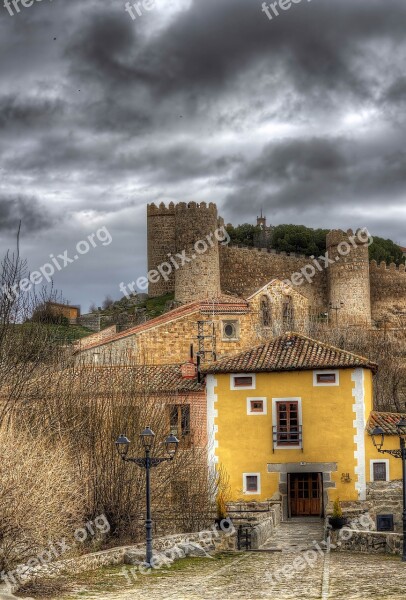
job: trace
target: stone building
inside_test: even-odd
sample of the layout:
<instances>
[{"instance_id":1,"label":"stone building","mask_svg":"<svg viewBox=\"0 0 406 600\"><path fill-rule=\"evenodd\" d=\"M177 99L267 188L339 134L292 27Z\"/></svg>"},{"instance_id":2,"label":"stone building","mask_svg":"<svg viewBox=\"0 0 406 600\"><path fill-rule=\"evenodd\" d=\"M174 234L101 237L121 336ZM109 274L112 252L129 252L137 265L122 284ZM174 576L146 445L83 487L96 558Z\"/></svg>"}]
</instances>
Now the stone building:
<instances>
[{"instance_id":1,"label":"stone building","mask_svg":"<svg viewBox=\"0 0 406 600\"><path fill-rule=\"evenodd\" d=\"M112 333L110 337L92 336L93 342L86 341L77 347L76 360L85 364L121 364L136 363L163 364L188 361L191 343L203 362L211 362L220 357L259 343L284 331L295 329L306 330L308 323L309 301L303 294L275 279L252 294L247 299L224 295L215 298L198 300L181 306L147 322L117 334Z\"/></svg>"}]
</instances>

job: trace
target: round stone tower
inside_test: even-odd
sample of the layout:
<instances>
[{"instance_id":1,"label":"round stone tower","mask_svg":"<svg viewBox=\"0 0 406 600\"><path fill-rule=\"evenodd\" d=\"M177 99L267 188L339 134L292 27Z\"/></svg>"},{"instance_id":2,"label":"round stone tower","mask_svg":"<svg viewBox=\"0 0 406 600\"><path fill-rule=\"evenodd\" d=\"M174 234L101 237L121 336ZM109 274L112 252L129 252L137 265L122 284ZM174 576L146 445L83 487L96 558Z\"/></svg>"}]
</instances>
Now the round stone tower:
<instances>
[{"instance_id":1,"label":"round stone tower","mask_svg":"<svg viewBox=\"0 0 406 600\"><path fill-rule=\"evenodd\" d=\"M327 247L329 259L335 261L328 266L327 273L329 310L329 320L332 325L356 325L371 326L371 318L370 280L369 271L369 255L368 250L370 237L367 231L359 228L354 234L351 229L346 232L339 230L333 230L327 234Z\"/></svg>"},{"instance_id":2,"label":"round stone tower","mask_svg":"<svg viewBox=\"0 0 406 600\"><path fill-rule=\"evenodd\" d=\"M199 299L212 298L220 295L220 269L218 241L215 235L218 229L218 217L216 204L211 203L207 206L205 202L199 203L191 202L189 203L180 203L175 206L176 253L182 255L182 259L178 257L176 259L179 265L175 275L175 300L184 303L190 302Z\"/></svg>"},{"instance_id":3,"label":"round stone tower","mask_svg":"<svg viewBox=\"0 0 406 600\"><path fill-rule=\"evenodd\" d=\"M153 203L147 206L147 234L148 272L156 271L162 265L168 262L168 255L175 254L175 205L171 202L167 208L162 202L158 207ZM149 283L148 292L151 297L155 297L174 292L175 288L175 277L174 268L169 274L170 268L163 269L164 276L153 277Z\"/></svg>"}]
</instances>

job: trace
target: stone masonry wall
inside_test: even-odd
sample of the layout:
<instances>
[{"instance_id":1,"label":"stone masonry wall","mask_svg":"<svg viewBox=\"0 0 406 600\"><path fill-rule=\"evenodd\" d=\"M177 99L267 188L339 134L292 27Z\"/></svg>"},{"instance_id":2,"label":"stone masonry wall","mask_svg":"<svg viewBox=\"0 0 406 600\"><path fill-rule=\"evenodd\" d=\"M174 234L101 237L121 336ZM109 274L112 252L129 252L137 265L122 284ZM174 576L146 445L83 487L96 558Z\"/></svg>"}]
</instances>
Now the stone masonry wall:
<instances>
[{"instance_id":1,"label":"stone masonry wall","mask_svg":"<svg viewBox=\"0 0 406 600\"><path fill-rule=\"evenodd\" d=\"M378 266L376 261L371 261L370 268L371 290L372 317L375 322L381 322L385 319L399 326L406 324L406 280L405 265L400 265L398 269L393 263L388 267L384 261Z\"/></svg>"},{"instance_id":2,"label":"stone masonry wall","mask_svg":"<svg viewBox=\"0 0 406 600\"><path fill-rule=\"evenodd\" d=\"M176 270L175 279L175 301L186 303L199 299L218 297L220 293L220 279L219 246L218 241L214 235L217 229L218 221L217 208L212 202L208 205L203 202L199 204L192 202L177 204L175 208L175 229L176 249L177 253L186 252L187 262Z\"/></svg>"},{"instance_id":3,"label":"stone masonry wall","mask_svg":"<svg viewBox=\"0 0 406 600\"><path fill-rule=\"evenodd\" d=\"M220 246L220 255L221 288L224 293L230 292L246 297L252 294L274 278L278 278L282 280L291 278L293 274L310 263L311 259L301 255L294 256L283 253L269 252L251 248L240 248L232 246ZM311 284L307 282L293 288L307 297L316 311L318 306L321 311L327 304L327 278L326 271L317 271Z\"/></svg>"}]
</instances>

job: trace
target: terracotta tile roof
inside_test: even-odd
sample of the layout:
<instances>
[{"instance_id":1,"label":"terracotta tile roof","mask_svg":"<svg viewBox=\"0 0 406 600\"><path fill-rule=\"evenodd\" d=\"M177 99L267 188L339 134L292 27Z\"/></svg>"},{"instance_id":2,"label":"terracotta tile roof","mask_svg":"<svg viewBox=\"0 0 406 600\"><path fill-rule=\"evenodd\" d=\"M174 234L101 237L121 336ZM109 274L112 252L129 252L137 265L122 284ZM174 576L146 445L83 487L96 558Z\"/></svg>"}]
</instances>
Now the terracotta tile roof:
<instances>
[{"instance_id":1,"label":"terracotta tile roof","mask_svg":"<svg viewBox=\"0 0 406 600\"><path fill-rule=\"evenodd\" d=\"M202 314L209 315L213 313L218 314L239 314L250 311L248 304L243 298L223 295L217 298L194 302L183 305L148 321L107 338L100 340L88 345L81 349L79 344L76 352L84 351L105 345L130 336L138 334L163 324L182 318L195 312L201 312Z\"/></svg>"},{"instance_id":2,"label":"terracotta tile roof","mask_svg":"<svg viewBox=\"0 0 406 600\"><path fill-rule=\"evenodd\" d=\"M406 413L381 412L373 411L370 414L366 428L369 433L376 427L382 428L385 434L392 435L398 435L398 432L396 426L399 421L403 418L406 418Z\"/></svg>"},{"instance_id":3,"label":"terracotta tile roof","mask_svg":"<svg viewBox=\"0 0 406 600\"><path fill-rule=\"evenodd\" d=\"M83 351L87 351L89 349L102 346L118 340L126 338L171 321L188 315L198 311L200 306L200 302L194 302L179 307L161 315L144 323L131 328L112 336L112 337L104 339L89 345L84 348ZM80 346L76 352L81 352Z\"/></svg>"},{"instance_id":4,"label":"terracotta tile roof","mask_svg":"<svg viewBox=\"0 0 406 600\"><path fill-rule=\"evenodd\" d=\"M223 358L204 369L206 373L249 373L281 371L363 367L368 368L375 372L378 366L365 358L296 333L287 333L264 344L233 356Z\"/></svg>"},{"instance_id":5,"label":"terracotta tile roof","mask_svg":"<svg viewBox=\"0 0 406 600\"><path fill-rule=\"evenodd\" d=\"M74 367L32 380L27 389L26 396L39 397L44 389L49 393L53 391L57 393L67 389L72 393L92 394L115 393L127 394L142 393L156 394L167 393L193 393L204 392L205 388L204 383L198 383L197 379L185 379L181 377L181 364L174 364L170 365L146 365L124 366L100 366Z\"/></svg>"}]
</instances>

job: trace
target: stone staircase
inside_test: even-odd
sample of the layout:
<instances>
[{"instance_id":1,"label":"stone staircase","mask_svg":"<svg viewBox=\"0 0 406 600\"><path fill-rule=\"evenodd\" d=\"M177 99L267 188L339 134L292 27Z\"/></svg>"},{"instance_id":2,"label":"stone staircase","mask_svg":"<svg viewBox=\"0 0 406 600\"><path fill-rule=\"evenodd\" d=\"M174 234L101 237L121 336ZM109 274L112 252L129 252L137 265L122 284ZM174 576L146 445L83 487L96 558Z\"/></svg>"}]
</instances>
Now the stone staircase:
<instances>
[{"instance_id":1,"label":"stone staircase","mask_svg":"<svg viewBox=\"0 0 406 600\"><path fill-rule=\"evenodd\" d=\"M261 546L260 550L265 551L270 551L288 553L299 553L315 547L314 541L324 549L322 544L324 537L324 523L322 519L302 518L291 519L287 522L280 523L276 529L274 535Z\"/></svg>"}]
</instances>

